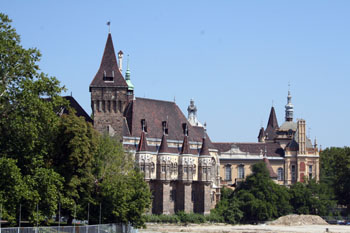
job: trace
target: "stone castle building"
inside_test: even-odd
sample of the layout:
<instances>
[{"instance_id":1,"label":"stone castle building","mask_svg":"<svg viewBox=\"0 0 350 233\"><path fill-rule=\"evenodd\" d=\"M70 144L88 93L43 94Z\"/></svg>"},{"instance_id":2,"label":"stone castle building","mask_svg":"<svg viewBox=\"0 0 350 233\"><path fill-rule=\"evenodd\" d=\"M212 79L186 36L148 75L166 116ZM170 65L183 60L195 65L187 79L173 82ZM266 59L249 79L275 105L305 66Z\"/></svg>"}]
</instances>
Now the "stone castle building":
<instances>
[{"instance_id":1,"label":"stone castle building","mask_svg":"<svg viewBox=\"0 0 350 233\"><path fill-rule=\"evenodd\" d=\"M268 167L271 177L281 184L289 185L298 181L303 181L304 176L318 179L318 169L319 159L317 145L312 145L305 133L305 120L293 121L294 108L291 102L291 97L289 92L286 108L286 118L284 123L279 127L274 108L272 107L267 127L260 129L257 143L213 143L206 132L205 125L200 123L197 118L197 109L192 99L188 108L188 118L186 118L176 103L167 101L135 97L133 85L130 78L130 71L128 66L124 77L122 73L123 51L118 53L118 62L111 36L109 32L99 69L89 87L91 94L91 104L95 128L102 133L107 133L118 136L122 142L125 149L134 155L136 164L144 173L144 178L148 183L153 194L152 213L170 214L177 211L194 212L208 214L220 198L220 187L225 186L234 187L251 173L251 166L258 161L264 161Z\"/></svg>"}]
</instances>

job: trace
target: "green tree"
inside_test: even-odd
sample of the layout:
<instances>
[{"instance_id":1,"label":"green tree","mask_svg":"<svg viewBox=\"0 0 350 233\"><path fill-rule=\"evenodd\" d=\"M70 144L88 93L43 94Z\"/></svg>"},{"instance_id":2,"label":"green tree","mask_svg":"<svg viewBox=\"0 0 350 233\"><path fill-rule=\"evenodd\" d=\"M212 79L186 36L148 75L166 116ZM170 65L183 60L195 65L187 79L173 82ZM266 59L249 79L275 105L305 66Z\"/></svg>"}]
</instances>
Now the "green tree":
<instances>
[{"instance_id":1,"label":"green tree","mask_svg":"<svg viewBox=\"0 0 350 233\"><path fill-rule=\"evenodd\" d=\"M295 213L300 214L312 214L316 215L325 216L332 215L332 209L337 205L332 192L326 184L318 183L314 180L307 180L306 182L302 183L299 182L291 186L289 191L291 196L290 202L293 208Z\"/></svg>"},{"instance_id":2,"label":"green tree","mask_svg":"<svg viewBox=\"0 0 350 233\"><path fill-rule=\"evenodd\" d=\"M95 192L96 199L95 208L98 208L100 202L102 205L102 222L112 222L129 223L136 227L143 227L145 222L145 212L149 207L151 194L148 186L143 177L142 173L134 167L134 161L131 154L124 152L122 145L117 138L113 138L106 135L100 136L94 162ZM96 214L92 218L93 221L97 222L99 211L92 211Z\"/></svg>"},{"instance_id":3,"label":"green tree","mask_svg":"<svg viewBox=\"0 0 350 233\"><path fill-rule=\"evenodd\" d=\"M23 180L20 170L17 166L15 160L8 158L0 158L0 203L3 208L2 219L6 219L12 225L16 223L16 217L17 209L20 204L22 199L28 194L26 185Z\"/></svg>"},{"instance_id":4,"label":"green tree","mask_svg":"<svg viewBox=\"0 0 350 233\"><path fill-rule=\"evenodd\" d=\"M97 144L98 135L90 123L86 122L84 118L76 116L74 110L70 108L69 113L61 116L55 141L55 149L52 158L52 164L58 174L59 173L64 179L64 189L63 193L64 199L61 200L62 206L62 212L68 216L68 224L72 224L73 217L86 217L86 208L91 199L91 193L94 187L94 178L92 174L92 165Z\"/></svg>"},{"instance_id":5,"label":"green tree","mask_svg":"<svg viewBox=\"0 0 350 233\"><path fill-rule=\"evenodd\" d=\"M33 222L36 210L36 205L40 203L51 203L49 207L43 210L42 214L47 216L51 213L54 213L57 205L51 205L58 199L57 194L60 187L61 179L58 174L53 171L48 162L54 143L52 139L55 135L56 127L59 121L59 116L55 113L59 112L60 107L64 106L65 102L59 95L64 88L60 86L58 80L41 72L37 64L40 60L40 52L36 49L26 49L21 46L19 36L11 25L11 20L5 15L0 13L0 129L0 158L13 158L16 162L16 166L19 170L21 174L23 186L22 187L22 198L13 203L21 203L23 207L22 217ZM9 198L12 193L4 193L5 198ZM7 176L1 176L0 179L7 179ZM13 210L4 209L9 213ZM51 101L44 99L49 97ZM42 177L46 174L46 178ZM37 189L41 189L40 193Z\"/></svg>"},{"instance_id":6,"label":"green tree","mask_svg":"<svg viewBox=\"0 0 350 233\"><path fill-rule=\"evenodd\" d=\"M291 212L291 207L289 203L289 199L290 197L286 187L278 185L274 181L269 178L269 173L264 162L260 162L253 165L252 171L252 175L248 176L244 182L238 186L234 192L234 196L240 201L240 208L244 215L242 220L245 222L253 222L264 221L276 218L287 214Z\"/></svg>"},{"instance_id":7,"label":"green tree","mask_svg":"<svg viewBox=\"0 0 350 233\"><path fill-rule=\"evenodd\" d=\"M321 152L320 156L320 160L321 166L320 171L321 183L324 183L328 185L332 188L334 192L339 204L344 205L348 207L348 211L350 212L350 165L349 167L350 161L350 147L338 148L332 147L328 148Z\"/></svg>"},{"instance_id":8,"label":"green tree","mask_svg":"<svg viewBox=\"0 0 350 233\"><path fill-rule=\"evenodd\" d=\"M219 218L221 222L225 222L231 224L235 224L239 223L243 216L243 212L240 209L241 202L234 196L233 195L233 190L232 190L228 188L222 188L221 191L221 199L214 209L212 210L211 211L210 215L214 215L214 216Z\"/></svg>"}]
</instances>

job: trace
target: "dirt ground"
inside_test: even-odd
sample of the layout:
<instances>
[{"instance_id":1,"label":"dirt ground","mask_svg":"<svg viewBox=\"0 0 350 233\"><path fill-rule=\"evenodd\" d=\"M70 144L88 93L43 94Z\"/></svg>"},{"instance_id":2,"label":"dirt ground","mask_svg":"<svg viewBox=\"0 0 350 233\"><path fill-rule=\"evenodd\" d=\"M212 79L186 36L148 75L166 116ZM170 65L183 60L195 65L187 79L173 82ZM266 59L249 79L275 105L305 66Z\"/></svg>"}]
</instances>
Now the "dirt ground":
<instances>
[{"instance_id":1,"label":"dirt ground","mask_svg":"<svg viewBox=\"0 0 350 233\"><path fill-rule=\"evenodd\" d=\"M215 224L191 224L184 226L173 224L153 224L149 223L151 224L147 224L147 229L140 229L139 232L142 233L167 232L171 233L186 232L211 233L226 233L230 232L241 233L256 233L260 232L267 233L287 233L295 232L312 233L333 232L331 233L340 232L338 233L350 232L350 226L342 225L302 225L296 226L274 225L268 225L264 224L260 225L237 225Z\"/></svg>"}]
</instances>

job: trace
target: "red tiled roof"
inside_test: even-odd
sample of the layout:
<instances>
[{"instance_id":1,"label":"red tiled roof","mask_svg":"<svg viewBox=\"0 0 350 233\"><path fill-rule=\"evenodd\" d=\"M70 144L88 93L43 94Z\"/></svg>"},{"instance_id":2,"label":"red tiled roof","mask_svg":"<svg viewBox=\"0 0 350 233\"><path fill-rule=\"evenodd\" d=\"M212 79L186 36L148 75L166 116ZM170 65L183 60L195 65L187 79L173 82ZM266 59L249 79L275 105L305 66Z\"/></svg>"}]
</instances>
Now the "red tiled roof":
<instances>
[{"instance_id":1,"label":"red tiled roof","mask_svg":"<svg viewBox=\"0 0 350 233\"><path fill-rule=\"evenodd\" d=\"M93 87L123 87L127 88L128 86L120 71L118 66L114 48L111 35L109 32L108 36L103 55L99 69L90 85L90 90L92 86ZM111 81L105 81L103 80L104 76L104 72L106 73L106 77L113 77L113 72L114 74L113 82Z\"/></svg>"},{"instance_id":2,"label":"red tiled roof","mask_svg":"<svg viewBox=\"0 0 350 233\"><path fill-rule=\"evenodd\" d=\"M163 133L162 124L163 121L167 121L168 133L167 140L182 140L184 136L182 126L183 123L187 123L188 129L188 141L201 142L205 132L203 127L196 127L192 126L188 123L187 119L182 112L178 106L173 102L158 100L143 98L137 98L131 102L126 109L125 114L124 114L126 118L128 123L128 127L130 131L130 135L134 137L139 137L142 131L141 124L141 119L145 119L147 123L147 138L162 138ZM206 134L207 140L208 148L215 148L212 144L209 137Z\"/></svg>"},{"instance_id":3,"label":"red tiled roof","mask_svg":"<svg viewBox=\"0 0 350 233\"><path fill-rule=\"evenodd\" d=\"M214 146L218 149L220 153L229 151L232 147L232 146L236 146L243 152L247 152L251 154L261 154L262 151L264 153L266 147L267 155L267 156L272 157L283 157L284 155L284 151L280 146L278 143L273 143L269 142L263 143L242 143L228 142L226 143L213 143Z\"/></svg>"}]
</instances>

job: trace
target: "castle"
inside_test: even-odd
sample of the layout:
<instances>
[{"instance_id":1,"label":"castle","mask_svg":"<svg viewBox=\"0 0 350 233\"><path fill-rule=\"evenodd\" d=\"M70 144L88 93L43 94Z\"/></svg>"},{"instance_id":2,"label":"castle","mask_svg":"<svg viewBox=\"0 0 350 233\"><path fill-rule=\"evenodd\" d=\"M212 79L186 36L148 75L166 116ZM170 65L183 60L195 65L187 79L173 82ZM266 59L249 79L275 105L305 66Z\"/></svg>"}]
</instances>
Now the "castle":
<instances>
[{"instance_id":1,"label":"castle","mask_svg":"<svg viewBox=\"0 0 350 233\"><path fill-rule=\"evenodd\" d=\"M316 142L313 146L310 140L306 137L304 120L293 121L294 108L291 102L291 96L288 92L285 122L279 127L273 106L266 129L260 128L257 143L216 143L211 141L204 125L199 122L196 115L197 109L192 99L188 108L188 117L186 118L178 106L173 102L135 97L133 85L130 78L130 71L128 67L124 77L122 73L123 51L118 52L118 62L114 48L111 34L109 33L99 69L91 83L89 89L91 93L91 104L94 121L94 126L98 131L119 137L125 149L134 155L136 164L144 174L144 179L148 183L153 196L152 213L165 214L171 214L177 211L194 212L208 214L220 198L220 188L224 186L235 188L251 171L251 166L258 161L264 161L269 169L270 177L280 184L290 185L298 181L303 181L305 177L319 179L319 156Z\"/></svg>"}]
</instances>

